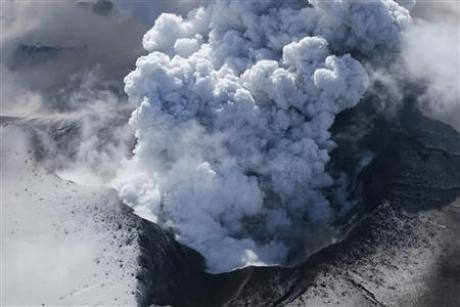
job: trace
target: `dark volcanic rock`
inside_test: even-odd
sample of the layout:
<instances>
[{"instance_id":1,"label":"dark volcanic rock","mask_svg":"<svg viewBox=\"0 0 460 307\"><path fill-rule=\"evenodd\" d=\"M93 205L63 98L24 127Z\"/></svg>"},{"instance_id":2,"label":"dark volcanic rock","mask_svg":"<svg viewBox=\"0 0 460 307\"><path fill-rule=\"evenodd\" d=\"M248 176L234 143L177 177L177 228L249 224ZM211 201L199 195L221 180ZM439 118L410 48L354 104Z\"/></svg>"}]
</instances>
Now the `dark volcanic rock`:
<instances>
[{"instance_id":1,"label":"dark volcanic rock","mask_svg":"<svg viewBox=\"0 0 460 307\"><path fill-rule=\"evenodd\" d=\"M15 48L9 68L13 71L34 68L37 66L44 64L66 57L87 56L88 52L87 46L69 47L52 46L36 44L27 44L21 43Z\"/></svg>"}]
</instances>

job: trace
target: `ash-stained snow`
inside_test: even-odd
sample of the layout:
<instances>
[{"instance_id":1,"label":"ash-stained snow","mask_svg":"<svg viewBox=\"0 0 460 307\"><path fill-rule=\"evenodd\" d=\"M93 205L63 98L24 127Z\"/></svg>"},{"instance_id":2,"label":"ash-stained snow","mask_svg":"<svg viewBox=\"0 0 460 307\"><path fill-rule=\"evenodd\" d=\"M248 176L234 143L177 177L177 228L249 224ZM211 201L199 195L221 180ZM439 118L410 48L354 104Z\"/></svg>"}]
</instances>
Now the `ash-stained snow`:
<instances>
[{"instance_id":1,"label":"ash-stained snow","mask_svg":"<svg viewBox=\"0 0 460 307\"><path fill-rule=\"evenodd\" d=\"M114 191L84 187L60 179L44 170L37 162L33 154L30 135L24 127L8 125L2 127L2 146L1 150L2 164L1 182L2 272L2 304L9 305L108 305L136 305L136 276L137 268L136 258L139 253L136 233L128 225L130 220L121 211L120 201Z\"/></svg>"}]
</instances>

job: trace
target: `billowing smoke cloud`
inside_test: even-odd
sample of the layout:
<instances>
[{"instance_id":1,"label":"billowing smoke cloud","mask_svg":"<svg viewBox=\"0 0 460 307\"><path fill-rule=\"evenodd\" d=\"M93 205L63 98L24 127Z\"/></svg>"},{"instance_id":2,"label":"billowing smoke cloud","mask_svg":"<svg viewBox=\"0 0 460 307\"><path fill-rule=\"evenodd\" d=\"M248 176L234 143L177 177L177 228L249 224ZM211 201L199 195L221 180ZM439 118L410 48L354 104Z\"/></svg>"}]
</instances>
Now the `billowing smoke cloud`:
<instances>
[{"instance_id":1,"label":"billowing smoke cloud","mask_svg":"<svg viewBox=\"0 0 460 307\"><path fill-rule=\"evenodd\" d=\"M357 104L367 89L369 81L367 72L359 61L382 64L391 60L401 44L401 32L412 23L408 10L392 0L366 1L311 1L311 5L300 0L287 2L273 1L220 1L191 12L187 18L169 14L161 15L143 39L143 45L149 54L138 59L136 69L125 78L125 91L136 108L129 121L136 131L137 143L134 154L114 183L123 199L140 214L173 231L179 240L205 254L210 271L221 272L248 265L266 265L286 263L293 252L303 249L311 252L315 239L322 236L334 214L323 192L334 182L325 169L333 144L328 131L338 113Z\"/></svg>"}]
</instances>

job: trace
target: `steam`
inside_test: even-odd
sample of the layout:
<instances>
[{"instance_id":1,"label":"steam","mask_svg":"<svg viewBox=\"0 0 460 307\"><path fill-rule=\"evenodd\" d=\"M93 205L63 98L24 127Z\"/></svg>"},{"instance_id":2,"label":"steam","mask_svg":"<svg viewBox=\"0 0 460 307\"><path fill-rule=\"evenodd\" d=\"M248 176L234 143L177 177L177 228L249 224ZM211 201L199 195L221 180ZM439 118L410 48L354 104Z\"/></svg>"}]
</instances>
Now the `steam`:
<instances>
[{"instance_id":1,"label":"steam","mask_svg":"<svg viewBox=\"0 0 460 307\"><path fill-rule=\"evenodd\" d=\"M47 168L65 178L89 185L99 185L113 177L120 162L129 154L132 143L132 130L126 125L133 108L127 102L123 89L122 77L127 74L137 58L144 52L139 40L147 28L139 22L121 14L110 1L87 2L67 1L54 2L16 1L4 1L2 5L1 21L4 34L1 39L3 55L1 66L3 72L2 89L2 116L9 116L25 122L29 121L46 152L42 155ZM60 131L68 131L64 137Z\"/></svg>"},{"instance_id":2,"label":"steam","mask_svg":"<svg viewBox=\"0 0 460 307\"><path fill-rule=\"evenodd\" d=\"M340 1L312 1L312 7L303 1L284 3L276 1L219 1L191 12L187 18L164 13L157 19L153 28L144 35L143 44L149 54L138 59L136 69L125 78L125 91L136 108L129 122L136 132L137 143L133 157L119 173L114 183L122 198L141 215L173 231L178 240L200 251L206 257L209 271L220 272L248 265L270 265L287 263L295 251L312 252L319 237L323 236L335 213L322 191L332 186L333 180L325 168L334 145L328 131L338 113L357 104L369 86L368 74L360 61L375 65L390 62L401 45L401 32L411 24L412 20L407 9L390 0L370 2Z\"/></svg>"},{"instance_id":3,"label":"steam","mask_svg":"<svg viewBox=\"0 0 460 307\"><path fill-rule=\"evenodd\" d=\"M419 104L425 114L444 121L460 131L460 80L459 76L460 68L460 4L456 2L443 2L429 3L421 2L416 5L414 13L417 18L416 23L404 36L403 60L407 69L408 78L413 82L425 85L425 89L418 97Z\"/></svg>"}]
</instances>

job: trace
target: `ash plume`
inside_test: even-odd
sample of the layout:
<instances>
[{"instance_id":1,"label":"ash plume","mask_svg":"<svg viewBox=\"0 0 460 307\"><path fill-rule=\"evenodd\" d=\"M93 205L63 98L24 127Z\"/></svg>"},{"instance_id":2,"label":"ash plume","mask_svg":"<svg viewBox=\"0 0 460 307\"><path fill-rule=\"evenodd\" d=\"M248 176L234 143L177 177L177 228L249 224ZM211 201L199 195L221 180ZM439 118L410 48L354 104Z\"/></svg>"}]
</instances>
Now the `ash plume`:
<instances>
[{"instance_id":1,"label":"ash plume","mask_svg":"<svg viewBox=\"0 0 460 307\"><path fill-rule=\"evenodd\" d=\"M162 14L143 38L143 46L150 53L138 59L135 70L125 78L125 90L135 107L129 123L135 130L137 142L133 158L125 164L114 183L124 201L134 207L137 213L174 232L179 241L199 251L206 257L209 271L222 272L249 265L287 264L293 251L301 250L307 254L313 251L316 240L324 235L335 214L323 192L333 184L333 178L325 171L330 152L335 146L328 131L338 113L357 104L370 85L366 67L390 62L401 47L402 32L413 23L408 9L391 0L370 2L352 1L291 1L284 3L277 1L219 1L190 12L186 18L170 14Z\"/></svg>"}]
</instances>

